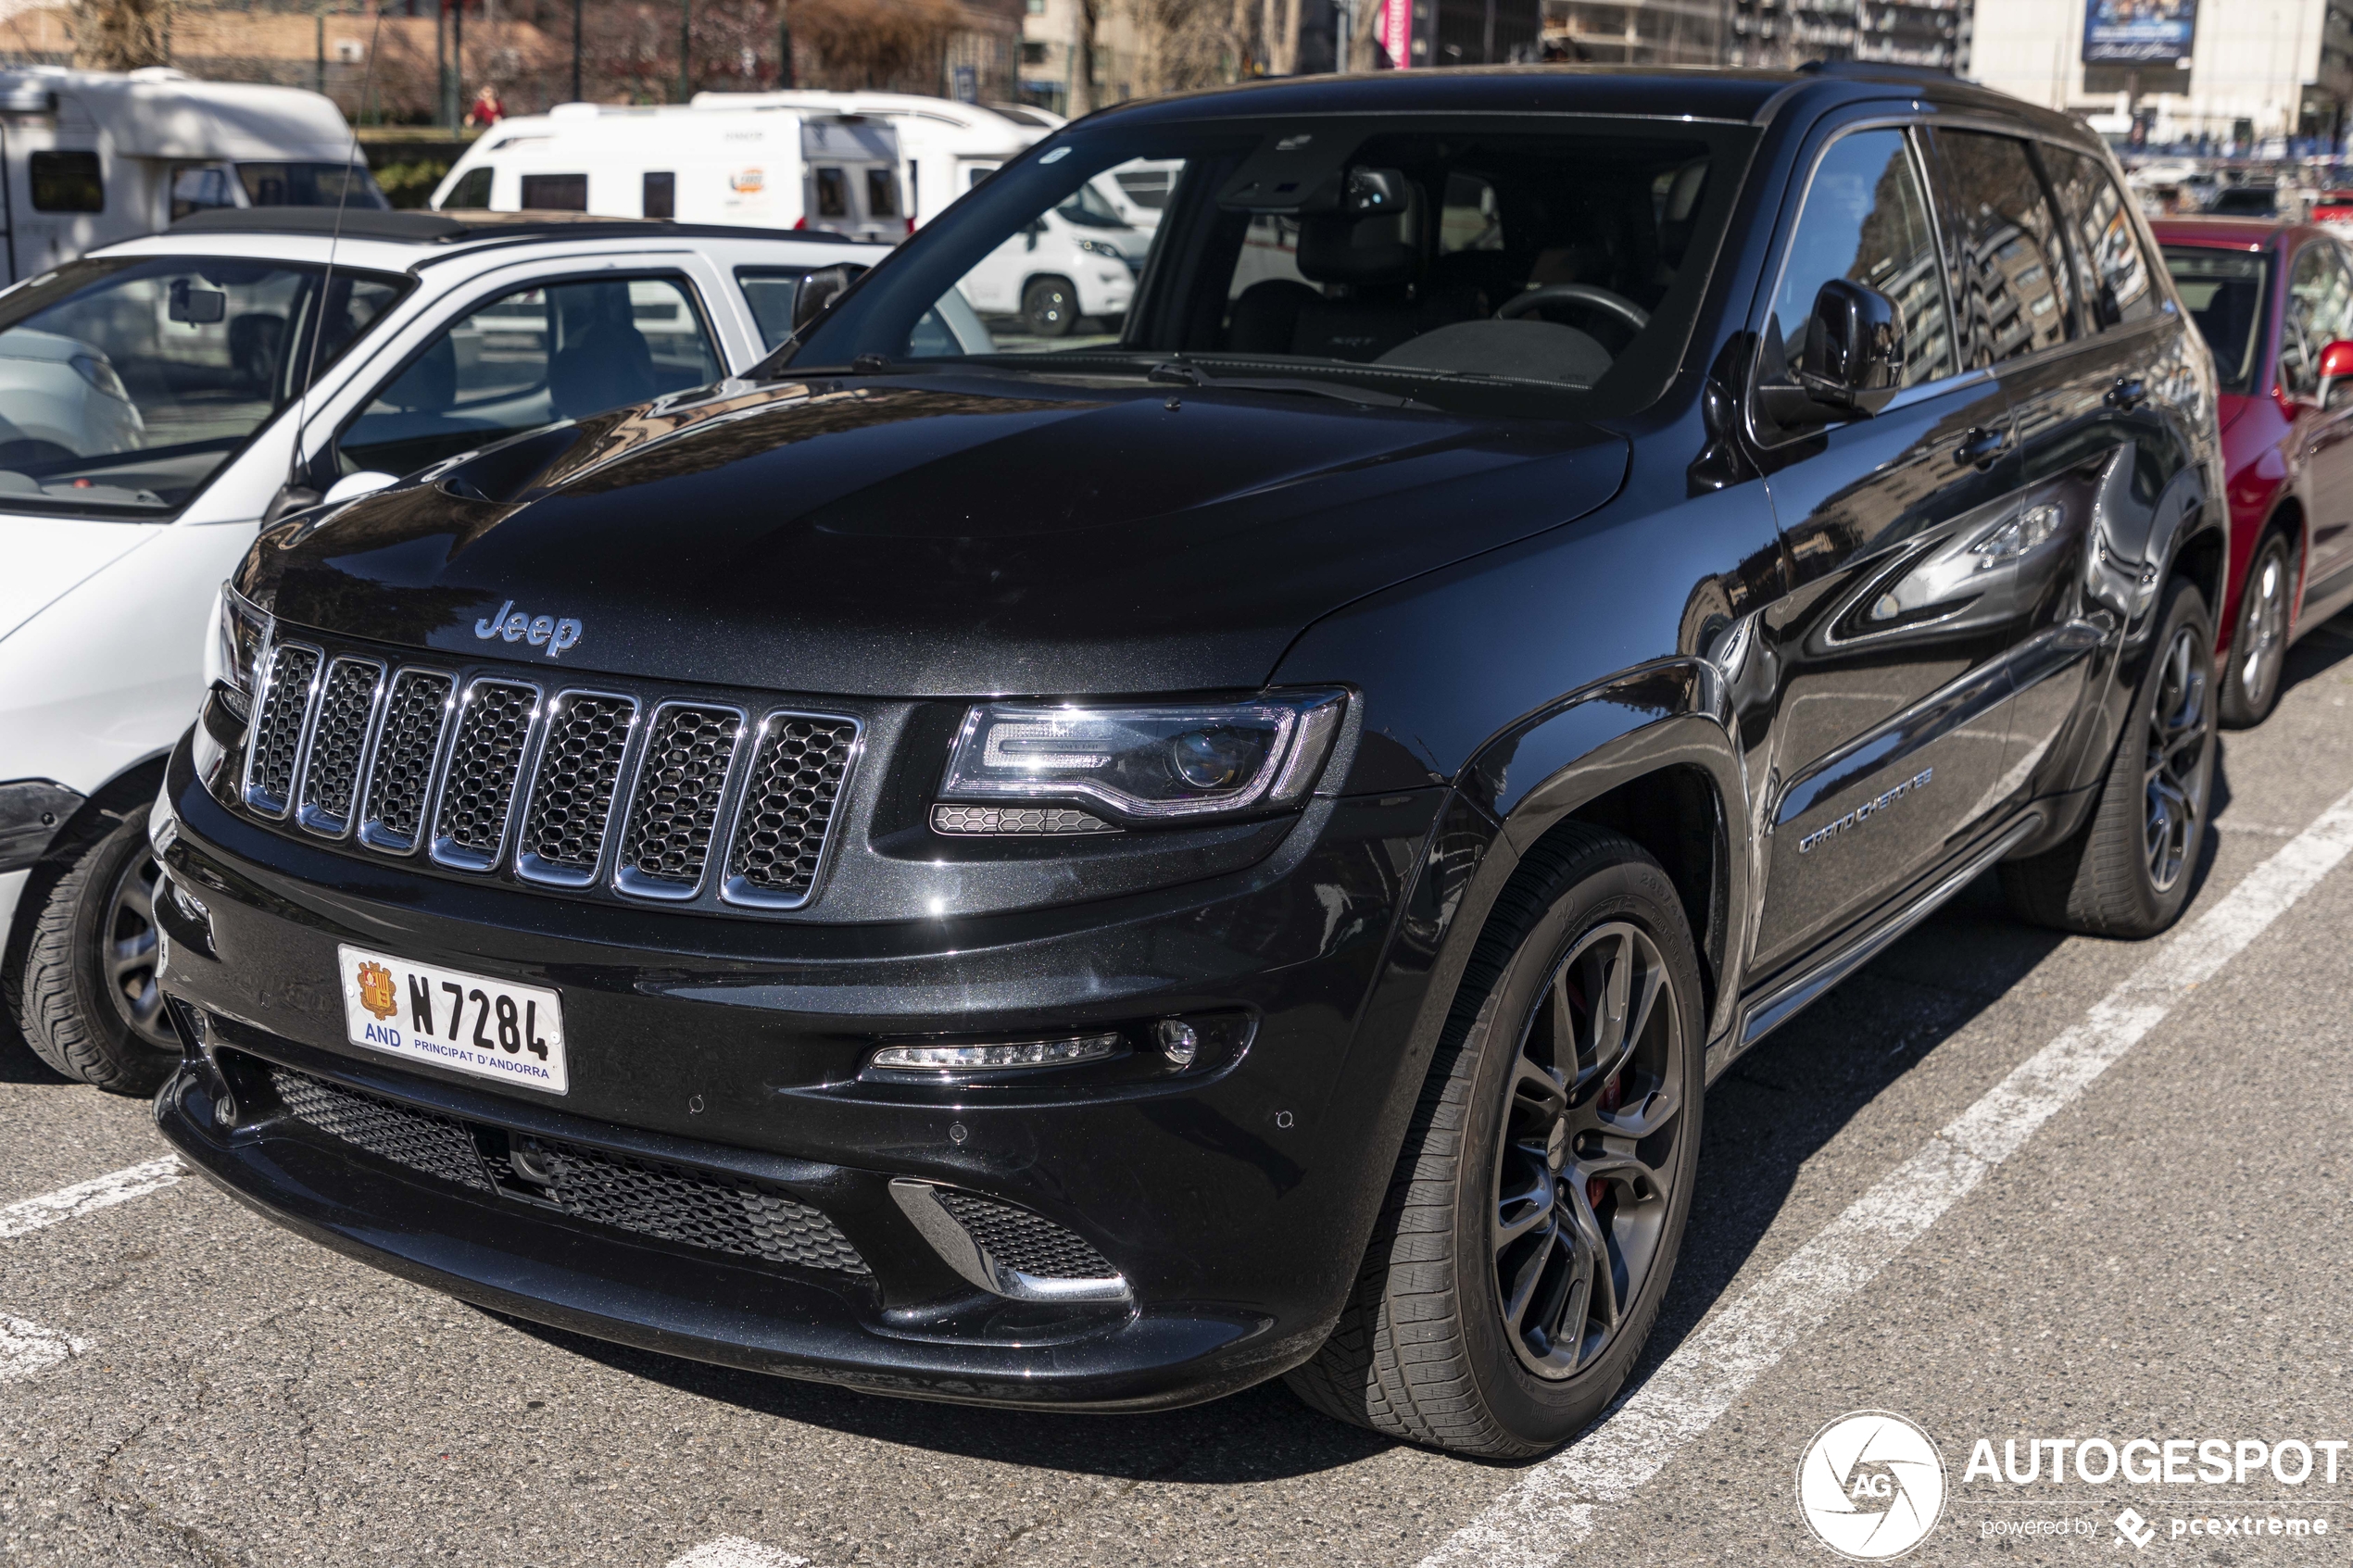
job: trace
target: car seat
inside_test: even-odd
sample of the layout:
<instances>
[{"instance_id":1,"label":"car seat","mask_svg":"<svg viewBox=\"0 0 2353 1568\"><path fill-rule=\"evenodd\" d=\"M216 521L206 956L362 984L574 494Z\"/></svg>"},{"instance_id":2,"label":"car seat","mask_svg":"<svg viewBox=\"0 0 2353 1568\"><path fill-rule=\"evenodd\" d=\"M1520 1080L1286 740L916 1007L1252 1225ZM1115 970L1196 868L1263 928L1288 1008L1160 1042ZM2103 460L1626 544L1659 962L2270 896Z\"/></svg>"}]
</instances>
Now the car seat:
<instances>
[{"instance_id":1,"label":"car seat","mask_svg":"<svg viewBox=\"0 0 2353 1568\"><path fill-rule=\"evenodd\" d=\"M1395 213L1364 217L1334 212L1306 217L1301 224L1295 265L1304 279L1338 289L1331 295L1292 280L1268 280L1253 285L1237 298L1231 309L1227 342L1229 352L1276 354L1369 362L1398 345L1436 326L1466 319L1476 307L1460 291L1430 291L1423 286L1428 268L1428 205L1417 183L1406 181L1406 204Z\"/></svg>"},{"instance_id":2,"label":"car seat","mask_svg":"<svg viewBox=\"0 0 2353 1568\"><path fill-rule=\"evenodd\" d=\"M549 357L547 376L551 407L559 418L576 420L609 409L650 400L658 392L650 349L632 319L625 282L580 291L588 297L564 311L564 345Z\"/></svg>"}]
</instances>

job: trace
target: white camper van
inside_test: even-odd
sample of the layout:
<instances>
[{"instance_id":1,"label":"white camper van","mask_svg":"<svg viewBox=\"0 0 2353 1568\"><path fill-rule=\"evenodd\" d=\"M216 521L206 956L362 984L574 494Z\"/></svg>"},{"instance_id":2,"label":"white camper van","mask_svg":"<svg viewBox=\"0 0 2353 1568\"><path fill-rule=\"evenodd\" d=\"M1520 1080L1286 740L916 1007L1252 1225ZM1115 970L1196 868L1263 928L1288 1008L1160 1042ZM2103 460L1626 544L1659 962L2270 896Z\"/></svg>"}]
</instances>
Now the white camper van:
<instances>
[{"instance_id":1,"label":"white camper van","mask_svg":"<svg viewBox=\"0 0 2353 1568\"><path fill-rule=\"evenodd\" d=\"M209 208L337 205L380 209L389 206L361 164L355 163L352 132L332 101L315 93L289 88L201 82L162 67L115 74L39 67L0 70L0 285L38 275L100 245L157 232L193 211Z\"/></svg>"},{"instance_id":2,"label":"white camper van","mask_svg":"<svg viewBox=\"0 0 2353 1568\"><path fill-rule=\"evenodd\" d=\"M793 90L760 93L703 92L693 95L692 107L707 112L774 110L854 115L887 122L896 132L907 194L907 205L917 227L927 222L969 187L972 168L1000 166L1048 133L1045 127L1022 123L992 108L954 100L907 94Z\"/></svg>"},{"instance_id":3,"label":"white camper van","mask_svg":"<svg viewBox=\"0 0 2353 1568\"><path fill-rule=\"evenodd\" d=\"M451 169L431 199L434 208L572 212L762 228L816 230L874 243L895 244L912 229L900 184L900 148L889 122L846 114L758 111L720 113L686 107L626 107L574 103L558 106L544 116L510 118L477 142Z\"/></svg>"}]
</instances>

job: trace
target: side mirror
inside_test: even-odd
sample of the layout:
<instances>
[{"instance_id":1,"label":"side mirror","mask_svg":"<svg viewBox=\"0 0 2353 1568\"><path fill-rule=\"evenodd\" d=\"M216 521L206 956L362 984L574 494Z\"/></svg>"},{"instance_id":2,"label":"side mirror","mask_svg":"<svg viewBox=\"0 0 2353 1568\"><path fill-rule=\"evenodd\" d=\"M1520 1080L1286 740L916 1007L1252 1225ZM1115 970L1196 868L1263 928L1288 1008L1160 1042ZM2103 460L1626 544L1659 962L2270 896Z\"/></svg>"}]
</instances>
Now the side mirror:
<instances>
[{"instance_id":1,"label":"side mirror","mask_svg":"<svg viewBox=\"0 0 2353 1568\"><path fill-rule=\"evenodd\" d=\"M1884 294L1847 280L1833 278L1820 286L1807 331L1798 379L1817 399L1832 407L1874 411L1900 383L1904 360L1904 331L1899 307Z\"/></svg>"},{"instance_id":2,"label":"side mirror","mask_svg":"<svg viewBox=\"0 0 2353 1568\"><path fill-rule=\"evenodd\" d=\"M1039 239L1047 231L1046 223L1041 218L1031 221L1025 229L1026 250L1033 251L1038 248Z\"/></svg>"},{"instance_id":3,"label":"side mirror","mask_svg":"<svg viewBox=\"0 0 2353 1568\"><path fill-rule=\"evenodd\" d=\"M225 318L227 296L226 292L195 287L188 279L173 280L169 292L168 315L170 321L188 324L212 324L220 322Z\"/></svg>"},{"instance_id":4,"label":"side mirror","mask_svg":"<svg viewBox=\"0 0 2353 1568\"><path fill-rule=\"evenodd\" d=\"M2353 397L2353 340L2340 339L2328 343L2319 357L2319 400L2322 408L2334 408Z\"/></svg>"},{"instance_id":5,"label":"side mirror","mask_svg":"<svg viewBox=\"0 0 2353 1568\"><path fill-rule=\"evenodd\" d=\"M852 264L837 264L806 272L798 282L793 297L792 328L798 332L817 319L868 268Z\"/></svg>"},{"instance_id":6,"label":"side mirror","mask_svg":"<svg viewBox=\"0 0 2353 1568\"><path fill-rule=\"evenodd\" d=\"M375 470L361 470L342 477L327 490L321 500L322 504L331 506L356 499L398 483L397 476Z\"/></svg>"}]
</instances>

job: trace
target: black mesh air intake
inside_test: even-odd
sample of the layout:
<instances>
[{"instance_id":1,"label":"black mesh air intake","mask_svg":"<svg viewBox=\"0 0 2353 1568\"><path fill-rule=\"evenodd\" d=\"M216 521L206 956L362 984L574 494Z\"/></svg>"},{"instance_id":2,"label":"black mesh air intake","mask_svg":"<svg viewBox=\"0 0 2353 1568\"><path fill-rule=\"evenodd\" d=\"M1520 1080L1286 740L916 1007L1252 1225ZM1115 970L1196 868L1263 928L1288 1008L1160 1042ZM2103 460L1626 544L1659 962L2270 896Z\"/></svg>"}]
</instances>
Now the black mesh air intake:
<instances>
[{"instance_id":1,"label":"black mesh air intake","mask_svg":"<svg viewBox=\"0 0 2353 1568\"><path fill-rule=\"evenodd\" d=\"M298 748L311 685L321 658L316 649L283 644L273 650L250 734L251 754L247 784L247 801L255 808L274 816L283 814L291 798Z\"/></svg>"},{"instance_id":2,"label":"black mesh air intake","mask_svg":"<svg viewBox=\"0 0 2353 1568\"><path fill-rule=\"evenodd\" d=\"M731 759L742 728L742 717L731 709L675 704L658 710L645 761L641 767L623 854L624 870L646 882L690 890L700 883Z\"/></svg>"},{"instance_id":3,"label":"black mesh air intake","mask_svg":"<svg viewBox=\"0 0 2353 1568\"><path fill-rule=\"evenodd\" d=\"M939 1201L974 1239L1000 1266L1037 1278L1097 1280L1115 1277L1119 1272L1081 1236L1026 1210L944 1186L937 1190Z\"/></svg>"},{"instance_id":4,"label":"black mesh air intake","mask_svg":"<svg viewBox=\"0 0 2353 1568\"><path fill-rule=\"evenodd\" d=\"M547 1194L562 1210L579 1218L686 1245L782 1263L862 1274L871 1272L856 1250L824 1212L782 1195L665 1164L634 1160L569 1143L542 1139L530 1146L554 1176Z\"/></svg>"},{"instance_id":5,"label":"black mesh air intake","mask_svg":"<svg viewBox=\"0 0 2353 1568\"><path fill-rule=\"evenodd\" d=\"M752 765L730 856L729 873L738 893L785 904L805 900L814 883L838 795L859 735L856 724L845 721L779 714L770 721Z\"/></svg>"},{"instance_id":6,"label":"black mesh air intake","mask_svg":"<svg viewBox=\"0 0 2353 1568\"><path fill-rule=\"evenodd\" d=\"M296 1117L325 1133L375 1156L443 1180L484 1191L493 1190L472 1135L463 1123L355 1091L282 1067L271 1071L272 1088L281 1103Z\"/></svg>"},{"instance_id":7,"label":"black mesh air intake","mask_svg":"<svg viewBox=\"0 0 2353 1568\"><path fill-rule=\"evenodd\" d=\"M403 671L392 683L377 747L370 771L365 810L371 828L368 838L379 847L404 850L414 848L430 787L432 771L452 688L450 676L427 671Z\"/></svg>"},{"instance_id":8,"label":"black mesh air intake","mask_svg":"<svg viewBox=\"0 0 2353 1568\"><path fill-rule=\"evenodd\" d=\"M551 706L548 733L536 771L533 799L529 804L519 850L537 863L526 869L534 874L560 874L585 882L593 875L602 853L612 800L636 712L636 703L625 697L576 693L560 695Z\"/></svg>"},{"instance_id":9,"label":"black mesh air intake","mask_svg":"<svg viewBox=\"0 0 2353 1568\"><path fill-rule=\"evenodd\" d=\"M340 833L348 825L358 778L359 761L383 667L371 660L343 658L333 660L323 684L301 793L304 825L321 833Z\"/></svg>"},{"instance_id":10,"label":"black mesh air intake","mask_svg":"<svg viewBox=\"0 0 2353 1568\"><path fill-rule=\"evenodd\" d=\"M434 823L434 858L477 870L495 863L497 859L537 697L536 689L521 684L478 681L470 689L461 712Z\"/></svg>"}]
</instances>

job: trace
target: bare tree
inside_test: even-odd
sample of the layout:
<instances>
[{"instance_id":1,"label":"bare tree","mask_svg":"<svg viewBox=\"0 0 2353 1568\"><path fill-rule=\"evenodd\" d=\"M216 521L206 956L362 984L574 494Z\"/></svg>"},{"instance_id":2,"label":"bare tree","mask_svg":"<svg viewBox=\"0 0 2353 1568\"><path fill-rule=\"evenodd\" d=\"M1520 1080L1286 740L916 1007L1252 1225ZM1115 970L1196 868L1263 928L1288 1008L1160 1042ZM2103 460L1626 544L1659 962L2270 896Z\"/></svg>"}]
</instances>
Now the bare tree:
<instances>
[{"instance_id":1,"label":"bare tree","mask_svg":"<svg viewBox=\"0 0 2353 1568\"><path fill-rule=\"evenodd\" d=\"M964 11L952 0L792 0L791 14L797 60L805 49L819 62L805 84L838 88L882 87L902 80L925 76L934 83L927 90L936 91L941 59L950 36L969 25Z\"/></svg>"},{"instance_id":2,"label":"bare tree","mask_svg":"<svg viewBox=\"0 0 2353 1568\"><path fill-rule=\"evenodd\" d=\"M1073 119L1091 112L1097 106L1094 82L1097 30L1101 19L1101 0L1072 0L1073 30L1068 104L1068 114Z\"/></svg>"},{"instance_id":3,"label":"bare tree","mask_svg":"<svg viewBox=\"0 0 2353 1568\"><path fill-rule=\"evenodd\" d=\"M74 9L75 64L89 69L123 70L167 64L168 0L81 0Z\"/></svg>"}]
</instances>

